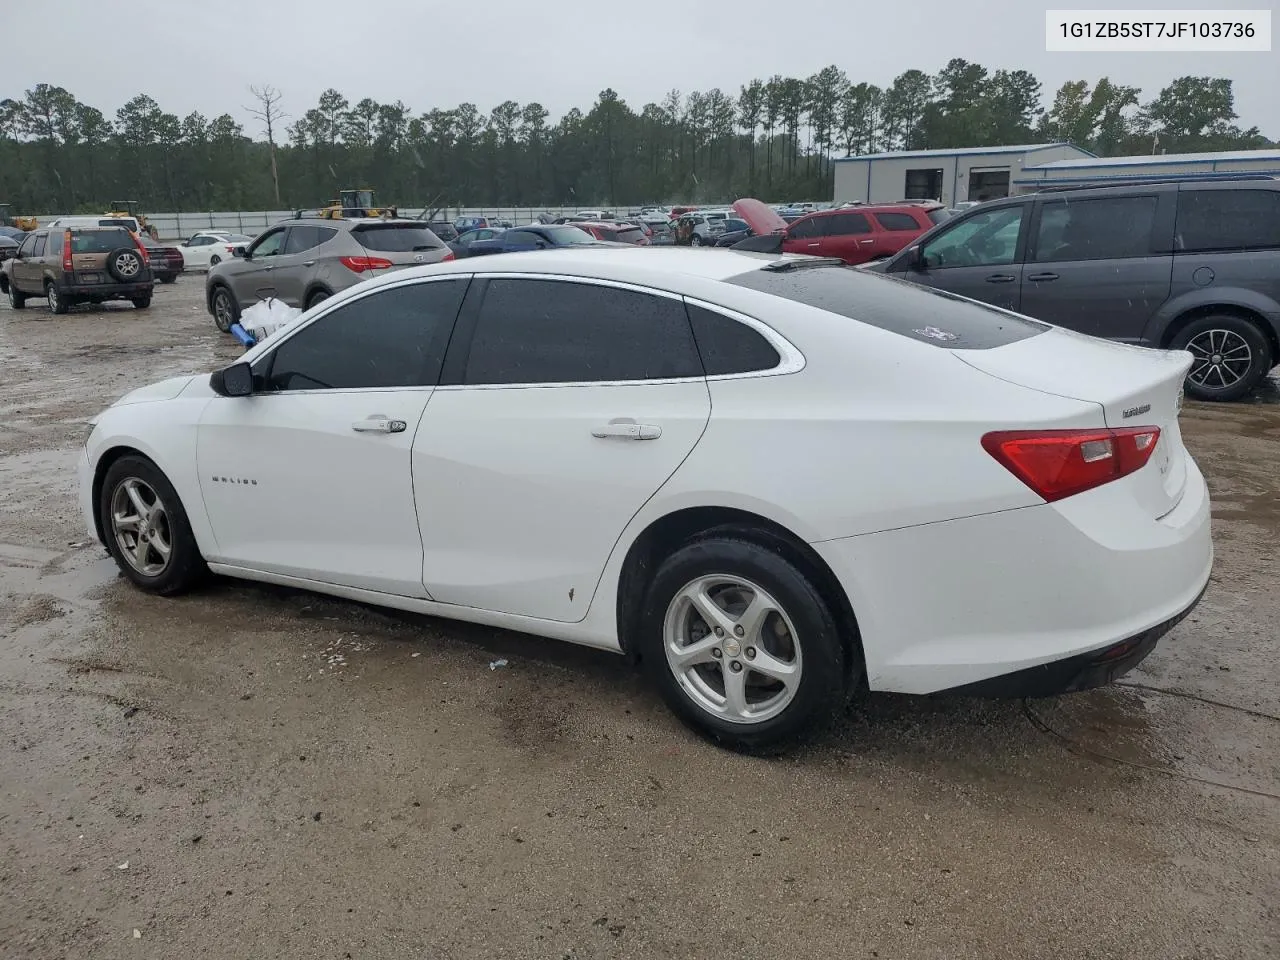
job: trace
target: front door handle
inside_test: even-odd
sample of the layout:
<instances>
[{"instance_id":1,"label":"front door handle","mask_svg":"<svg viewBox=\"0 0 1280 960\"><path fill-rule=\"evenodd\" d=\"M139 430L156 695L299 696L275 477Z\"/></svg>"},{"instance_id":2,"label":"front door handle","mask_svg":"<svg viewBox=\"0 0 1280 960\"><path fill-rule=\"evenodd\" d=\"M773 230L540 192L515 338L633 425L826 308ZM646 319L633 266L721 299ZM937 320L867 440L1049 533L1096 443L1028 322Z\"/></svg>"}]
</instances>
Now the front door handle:
<instances>
[{"instance_id":1,"label":"front door handle","mask_svg":"<svg viewBox=\"0 0 1280 960\"><path fill-rule=\"evenodd\" d=\"M1016 280L1015 276L1000 274L994 274L986 277L986 282L993 283L1010 283Z\"/></svg>"},{"instance_id":2,"label":"front door handle","mask_svg":"<svg viewBox=\"0 0 1280 960\"><path fill-rule=\"evenodd\" d=\"M811 242L807 245L812 248L820 246L820 242Z\"/></svg>"},{"instance_id":3,"label":"front door handle","mask_svg":"<svg viewBox=\"0 0 1280 960\"><path fill-rule=\"evenodd\" d=\"M351 426L354 431L361 432L390 434L406 432L407 424L404 420L390 419L381 415L374 415L360 421L353 422Z\"/></svg>"},{"instance_id":4,"label":"front door handle","mask_svg":"<svg viewBox=\"0 0 1280 960\"><path fill-rule=\"evenodd\" d=\"M303 267L310 267L315 265L316 261L314 260L310 260L302 263Z\"/></svg>"},{"instance_id":5,"label":"front door handle","mask_svg":"<svg viewBox=\"0 0 1280 960\"><path fill-rule=\"evenodd\" d=\"M659 438L662 432L660 427L656 425L638 423L628 418L620 418L593 429L591 434L596 438L618 438L636 440L650 440Z\"/></svg>"},{"instance_id":6,"label":"front door handle","mask_svg":"<svg viewBox=\"0 0 1280 960\"><path fill-rule=\"evenodd\" d=\"M1050 272L1028 275L1026 280L1033 281L1052 281L1059 278L1058 274Z\"/></svg>"},{"instance_id":7,"label":"front door handle","mask_svg":"<svg viewBox=\"0 0 1280 960\"><path fill-rule=\"evenodd\" d=\"M875 242L873 237L868 239L862 239L857 242L864 244L870 244Z\"/></svg>"}]
</instances>

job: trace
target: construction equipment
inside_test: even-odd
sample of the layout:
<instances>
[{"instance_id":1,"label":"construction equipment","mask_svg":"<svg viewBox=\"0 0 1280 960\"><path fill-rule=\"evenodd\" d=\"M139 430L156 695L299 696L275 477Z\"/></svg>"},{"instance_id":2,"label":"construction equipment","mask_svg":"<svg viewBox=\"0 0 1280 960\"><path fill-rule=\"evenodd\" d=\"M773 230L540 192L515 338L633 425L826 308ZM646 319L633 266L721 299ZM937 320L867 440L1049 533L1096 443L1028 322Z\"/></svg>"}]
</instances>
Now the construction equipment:
<instances>
[{"instance_id":1,"label":"construction equipment","mask_svg":"<svg viewBox=\"0 0 1280 960\"><path fill-rule=\"evenodd\" d=\"M0 203L0 226L9 226L27 232L34 231L38 226L38 219L33 216L11 216L11 204L5 203Z\"/></svg>"},{"instance_id":2,"label":"construction equipment","mask_svg":"<svg viewBox=\"0 0 1280 960\"><path fill-rule=\"evenodd\" d=\"M394 217L399 215L395 206L378 207L375 201L374 191L369 188L340 191L340 198L319 210L319 217L327 219L340 219L362 217Z\"/></svg>"},{"instance_id":3,"label":"construction equipment","mask_svg":"<svg viewBox=\"0 0 1280 960\"><path fill-rule=\"evenodd\" d=\"M118 200L112 202L110 211L106 211L105 216L118 218L131 217L137 222L140 232L145 233L158 241L158 231L154 226L148 223L146 216L139 212L140 203L135 200Z\"/></svg>"}]
</instances>

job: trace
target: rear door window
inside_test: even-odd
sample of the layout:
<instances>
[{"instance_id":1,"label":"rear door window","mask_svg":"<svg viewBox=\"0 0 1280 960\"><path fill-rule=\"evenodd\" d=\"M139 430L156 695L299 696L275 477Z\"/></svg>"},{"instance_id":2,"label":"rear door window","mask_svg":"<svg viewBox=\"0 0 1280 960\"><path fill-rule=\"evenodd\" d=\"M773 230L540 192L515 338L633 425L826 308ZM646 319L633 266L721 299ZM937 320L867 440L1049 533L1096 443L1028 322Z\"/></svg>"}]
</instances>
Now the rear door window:
<instances>
[{"instance_id":1,"label":"rear door window","mask_svg":"<svg viewBox=\"0 0 1280 960\"><path fill-rule=\"evenodd\" d=\"M1202 252L1280 248L1280 190L1222 189L1218 190L1185 190L1179 193L1176 232L1177 249L1181 252Z\"/></svg>"},{"instance_id":2,"label":"rear door window","mask_svg":"<svg viewBox=\"0 0 1280 960\"><path fill-rule=\"evenodd\" d=\"M949 349L988 349L1023 340L1050 329L1048 325L930 287L921 286L891 277L869 274L852 267L822 265L783 270L758 269L730 278L727 282L817 308L922 342Z\"/></svg>"},{"instance_id":3,"label":"rear door window","mask_svg":"<svg viewBox=\"0 0 1280 960\"><path fill-rule=\"evenodd\" d=\"M1152 237L1158 199L1152 196L1121 196L1079 200L1063 199L1043 202L1029 260L1038 263L1134 258L1153 256Z\"/></svg>"},{"instance_id":4,"label":"rear door window","mask_svg":"<svg viewBox=\"0 0 1280 960\"><path fill-rule=\"evenodd\" d=\"M377 224L357 227L352 230L352 234L362 246L369 250L384 252L412 252L438 249L445 244L423 224Z\"/></svg>"},{"instance_id":5,"label":"rear door window","mask_svg":"<svg viewBox=\"0 0 1280 960\"><path fill-rule=\"evenodd\" d=\"M703 376L703 371L682 301L610 286L553 280L521 279L495 279L488 282L463 367L462 383L475 385L542 384L647 380Z\"/></svg>"},{"instance_id":6,"label":"rear door window","mask_svg":"<svg viewBox=\"0 0 1280 960\"><path fill-rule=\"evenodd\" d=\"M387 389L434 385L438 380L444 352L468 282L461 278L398 286L347 302L302 328L256 365L255 374L265 377L268 391L380 388Z\"/></svg>"},{"instance_id":7,"label":"rear door window","mask_svg":"<svg viewBox=\"0 0 1280 960\"><path fill-rule=\"evenodd\" d=\"M46 236L42 234L36 237L33 253L33 257L38 258L44 256L46 251L47 241Z\"/></svg>"},{"instance_id":8,"label":"rear door window","mask_svg":"<svg viewBox=\"0 0 1280 960\"><path fill-rule=\"evenodd\" d=\"M824 235L833 236L855 235L871 233L872 228L866 216L860 213L840 213L817 218L823 225L822 231Z\"/></svg>"},{"instance_id":9,"label":"rear door window","mask_svg":"<svg viewBox=\"0 0 1280 960\"><path fill-rule=\"evenodd\" d=\"M336 228L322 227L317 225L299 224L290 228L284 251L287 254L300 253L315 248L333 238L337 233Z\"/></svg>"}]
</instances>

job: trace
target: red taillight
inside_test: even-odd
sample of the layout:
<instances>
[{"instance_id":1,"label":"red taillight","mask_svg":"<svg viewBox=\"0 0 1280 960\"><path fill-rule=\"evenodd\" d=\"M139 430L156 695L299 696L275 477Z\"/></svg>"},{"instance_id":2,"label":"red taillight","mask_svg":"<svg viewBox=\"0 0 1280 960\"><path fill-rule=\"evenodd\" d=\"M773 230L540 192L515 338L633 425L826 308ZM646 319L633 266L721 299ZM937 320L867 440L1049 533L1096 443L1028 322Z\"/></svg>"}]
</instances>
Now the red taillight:
<instances>
[{"instance_id":1,"label":"red taillight","mask_svg":"<svg viewBox=\"0 0 1280 960\"><path fill-rule=\"evenodd\" d=\"M226 245L226 251L229 253L234 254L236 247L235 245Z\"/></svg>"},{"instance_id":2,"label":"red taillight","mask_svg":"<svg viewBox=\"0 0 1280 960\"><path fill-rule=\"evenodd\" d=\"M377 269L389 268L393 265L391 260L377 257L351 256L340 257L340 262L346 267L354 272L360 273Z\"/></svg>"},{"instance_id":3,"label":"red taillight","mask_svg":"<svg viewBox=\"0 0 1280 960\"><path fill-rule=\"evenodd\" d=\"M72 237L71 233L68 229L63 236L63 250L62 267L64 272L69 274L73 272L72 246Z\"/></svg>"},{"instance_id":4,"label":"red taillight","mask_svg":"<svg viewBox=\"0 0 1280 960\"><path fill-rule=\"evenodd\" d=\"M451 249L442 259L440 262L447 262L456 260L456 255Z\"/></svg>"},{"instance_id":5,"label":"red taillight","mask_svg":"<svg viewBox=\"0 0 1280 960\"><path fill-rule=\"evenodd\" d=\"M981 444L992 456L1046 501L1051 502L1077 494L1136 472L1147 464L1158 442L1160 429L1154 425L1119 429L1020 431L1004 431L985 434Z\"/></svg>"}]
</instances>

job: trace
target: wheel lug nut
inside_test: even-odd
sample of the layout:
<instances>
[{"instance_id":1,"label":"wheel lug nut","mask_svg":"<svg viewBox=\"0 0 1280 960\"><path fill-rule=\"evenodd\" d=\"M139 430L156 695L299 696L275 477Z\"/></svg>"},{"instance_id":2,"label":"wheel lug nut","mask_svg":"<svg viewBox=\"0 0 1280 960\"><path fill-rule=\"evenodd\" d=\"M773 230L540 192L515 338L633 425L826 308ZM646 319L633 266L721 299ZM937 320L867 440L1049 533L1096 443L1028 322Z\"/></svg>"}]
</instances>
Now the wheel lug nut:
<instances>
[{"instance_id":1,"label":"wheel lug nut","mask_svg":"<svg viewBox=\"0 0 1280 960\"><path fill-rule=\"evenodd\" d=\"M718 659L723 656L722 652L720 648L713 648L711 652L713 657Z\"/></svg>"},{"instance_id":2,"label":"wheel lug nut","mask_svg":"<svg viewBox=\"0 0 1280 960\"><path fill-rule=\"evenodd\" d=\"M756 648L748 646L745 651L745 655L749 660L755 658L756 654Z\"/></svg>"},{"instance_id":3,"label":"wheel lug nut","mask_svg":"<svg viewBox=\"0 0 1280 960\"><path fill-rule=\"evenodd\" d=\"M742 626L739 625L734 627L734 632L736 636L741 637L744 635L744 630Z\"/></svg>"},{"instance_id":4,"label":"wheel lug nut","mask_svg":"<svg viewBox=\"0 0 1280 960\"><path fill-rule=\"evenodd\" d=\"M733 672L737 673L743 670L742 664L735 660L730 662L730 667Z\"/></svg>"},{"instance_id":5,"label":"wheel lug nut","mask_svg":"<svg viewBox=\"0 0 1280 960\"><path fill-rule=\"evenodd\" d=\"M724 635L724 632L722 628L718 626L714 628L714 632L717 637L720 637Z\"/></svg>"}]
</instances>

